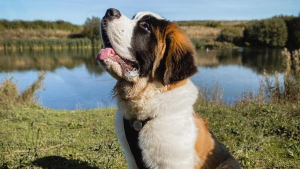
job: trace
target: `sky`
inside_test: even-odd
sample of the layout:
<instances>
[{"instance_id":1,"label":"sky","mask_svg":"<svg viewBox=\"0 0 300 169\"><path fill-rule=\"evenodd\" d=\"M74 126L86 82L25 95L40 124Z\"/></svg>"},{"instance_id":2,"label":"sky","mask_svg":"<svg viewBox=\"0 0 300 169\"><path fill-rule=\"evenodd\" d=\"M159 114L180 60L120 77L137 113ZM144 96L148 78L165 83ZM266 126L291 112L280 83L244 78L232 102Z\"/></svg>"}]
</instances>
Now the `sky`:
<instances>
[{"instance_id":1,"label":"sky","mask_svg":"<svg viewBox=\"0 0 300 169\"><path fill-rule=\"evenodd\" d=\"M84 24L86 18L94 16L102 18L108 8L115 8L121 11L121 13L131 18L136 13L142 11L150 11L158 14L171 21L194 20L246 20L270 18L275 15L292 15L297 16L300 12L300 0L0 0L0 19L15 20L26 20L30 21L39 19L50 21L63 20L80 25Z\"/></svg>"}]
</instances>

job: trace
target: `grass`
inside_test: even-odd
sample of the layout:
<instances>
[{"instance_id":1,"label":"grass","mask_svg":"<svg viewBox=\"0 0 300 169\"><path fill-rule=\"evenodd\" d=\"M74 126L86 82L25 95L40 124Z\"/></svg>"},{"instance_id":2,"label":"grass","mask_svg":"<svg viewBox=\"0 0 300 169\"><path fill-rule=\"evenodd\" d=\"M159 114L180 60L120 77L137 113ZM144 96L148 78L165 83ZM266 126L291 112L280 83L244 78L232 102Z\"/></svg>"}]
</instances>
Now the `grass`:
<instances>
[{"instance_id":1,"label":"grass","mask_svg":"<svg viewBox=\"0 0 300 169\"><path fill-rule=\"evenodd\" d=\"M43 108L37 105L29 106L17 106L7 110L0 110L5 111L5 115L0 118L1 135L0 142L0 168L89 168L125 168L126 164L121 150L114 133L113 120L116 109L101 109L78 111L66 111L62 110L58 111Z\"/></svg>"},{"instance_id":2,"label":"grass","mask_svg":"<svg viewBox=\"0 0 300 169\"><path fill-rule=\"evenodd\" d=\"M116 109L99 109L75 111L54 110L42 108L36 104L24 106L16 106L9 109L1 109L0 126L1 127L0 134L0 168L93 168L126 168L125 158L114 134L113 120L115 115ZM261 104L256 103L243 105L229 106L200 101L194 106L197 113L208 120L210 129L215 134L219 141L223 142L227 147L239 161L244 168L295 168L300 166L300 145L299 141L300 137L299 132L300 127L299 120L300 105L295 104L283 105Z\"/></svg>"}]
</instances>

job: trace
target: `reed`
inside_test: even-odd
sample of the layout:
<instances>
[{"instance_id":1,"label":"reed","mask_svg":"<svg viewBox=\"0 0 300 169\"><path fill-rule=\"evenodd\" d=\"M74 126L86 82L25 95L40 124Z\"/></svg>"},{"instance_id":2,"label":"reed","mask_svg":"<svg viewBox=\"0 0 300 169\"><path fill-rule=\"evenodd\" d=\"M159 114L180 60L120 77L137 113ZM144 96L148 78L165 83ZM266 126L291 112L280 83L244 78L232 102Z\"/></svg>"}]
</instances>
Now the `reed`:
<instances>
[{"instance_id":1,"label":"reed","mask_svg":"<svg viewBox=\"0 0 300 169\"><path fill-rule=\"evenodd\" d=\"M45 72L40 72L38 75L38 79L31 85L26 89L25 90L20 92L17 87L17 85L13 80L13 76L9 77L5 76L4 79L0 85L0 108L9 109L19 104L23 105L26 104L31 104L36 103L37 99L35 93L37 90L45 88L44 87L44 81L46 74Z\"/></svg>"},{"instance_id":2,"label":"reed","mask_svg":"<svg viewBox=\"0 0 300 169\"><path fill-rule=\"evenodd\" d=\"M263 74L265 79L261 79L261 82L258 94L254 94L253 92L247 92L243 94L241 99L237 101L240 103L257 102L261 104L269 103L276 104L284 104L295 103L300 104L300 65L299 61L300 55L300 50L296 50L291 53L285 48L282 52L284 70L283 75L283 81L281 80L278 72L275 72L274 76L269 75L266 71Z\"/></svg>"},{"instance_id":3,"label":"reed","mask_svg":"<svg viewBox=\"0 0 300 169\"><path fill-rule=\"evenodd\" d=\"M28 29L21 28L17 29L8 29L0 30L0 37L2 37L4 39L54 39L67 38L74 35L75 34L80 34L81 32L81 30L72 31L70 30L63 30L45 29Z\"/></svg>"},{"instance_id":4,"label":"reed","mask_svg":"<svg viewBox=\"0 0 300 169\"><path fill-rule=\"evenodd\" d=\"M101 41L99 40L94 40L95 45L93 45L91 40L86 38L80 38L76 39L4 39L0 40L0 50L22 50L26 49L35 50L45 50L52 49L50 50L65 49L77 49L96 48L100 48L101 46Z\"/></svg>"}]
</instances>

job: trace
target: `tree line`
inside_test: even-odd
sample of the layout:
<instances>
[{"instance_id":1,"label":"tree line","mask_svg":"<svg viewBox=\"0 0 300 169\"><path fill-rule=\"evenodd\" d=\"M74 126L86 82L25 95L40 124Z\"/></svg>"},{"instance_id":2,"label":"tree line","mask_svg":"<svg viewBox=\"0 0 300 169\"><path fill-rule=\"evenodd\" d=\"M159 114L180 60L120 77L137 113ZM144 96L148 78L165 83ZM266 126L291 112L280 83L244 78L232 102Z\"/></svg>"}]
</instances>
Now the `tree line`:
<instances>
[{"instance_id":1,"label":"tree line","mask_svg":"<svg viewBox=\"0 0 300 169\"><path fill-rule=\"evenodd\" d=\"M294 48L299 48L300 46L300 17L289 16L279 15L281 16L276 16L272 18L257 21L253 21L248 24L245 28L243 35L244 35L244 40L247 45L256 46L279 47L286 46Z\"/></svg>"},{"instance_id":2,"label":"tree line","mask_svg":"<svg viewBox=\"0 0 300 169\"><path fill-rule=\"evenodd\" d=\"M293 48L300 48L300 13L299 16L287 16L281 15L272 17L272 18L260 20L254 20L240 26L244 28L242 34L237 28L233 27L224 27L220 33L219 37L215 40L222 42L228 42L234 44L238 46L253 46L276 47L280 47L287 46ZM20 21L18 20L14 21L0 20L0 30L9 29L46 29L63 30L67 30L72 32L69 36L69 38L88 38L92 41L92 45L96 41L100 39L100 18L94 16L91 18L87 18L85 22L82 26L73 24L60 20L52 22L53 21L43 21L39 20L33 21ZM210 27L221 27L220 22L208 22L203 26ZM190 21L193 25L198 24L203 25L202 21ZM184 22L178 22L179 25L185 25L189 23L189 21Z\"/></svg>"},{"instance_id":3,"label":"tree line","mask_svg":"<svg viewBox=\"0 0 300 169\"><path fill-rule=\"evenodd\" d=\"M286 46L290 48L294 48L295 49L300 48L300 15L296 17L294 16L288 16L281 15L266 19L249 21L244 27L243 33L241 35L236 28L224 28L221 32L218 38L219 41L234 43L235 45L242 46L253 46L276 47L281 47Z\"/></svg>"}]
</instances>

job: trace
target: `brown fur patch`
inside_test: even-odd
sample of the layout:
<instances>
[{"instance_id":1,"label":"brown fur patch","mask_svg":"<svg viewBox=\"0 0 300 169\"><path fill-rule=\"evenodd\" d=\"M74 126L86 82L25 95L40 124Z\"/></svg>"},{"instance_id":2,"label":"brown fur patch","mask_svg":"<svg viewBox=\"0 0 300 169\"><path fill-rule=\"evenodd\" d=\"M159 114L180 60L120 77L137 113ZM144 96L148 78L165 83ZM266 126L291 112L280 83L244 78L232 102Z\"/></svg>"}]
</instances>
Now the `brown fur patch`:
<instances>
[{"instance_id":1,"label":"brown fur patch","mask_svg":"<svg viewBox=\"0 0 300 169\"><path fill-rule=\"evenodd\" d=\"M187 79L186 79L179 81L172 84L167 85L163 90L162 92L164 92L169 91L181 86L185 85L187 81Z\"/></svg>"},{"instance_id":2,"label":"brown fur patch","mask_svg":"<svg viewBox=\"0 0 300 169\"><path fill-rule=\"evenodd\" d=\"M161 32L160 30L156 30L155 33L157 37L158 41L158 42L157 46L155 50L156 50L155 55L156 56L153 64L152 73L152 78L154 78L157 67L158 68L163 57L166 49L165 37Z\"/></svg>"},{"instance_id":3,"label":"brown fur patch","mask_svg":"<svg viewBox=\"0 0 300 169\"><path fill-rule=\"evenodd\" d=\"M164 85L167 85L171 83L185 79L191 76L197 72L197 68L194 63L195 50L191 42L187 36L182 32L176 23L172 22L170 22L166 29L165 33L166 41L166 51L164 56L165 58L165 68L163 80Z\"/></svg>"},{"instance_id":4,"label":"brown fur patch","mask_svg":"<svg viewBox=\"0 0 300 169\"><path fill-rule=\"evenodd\" d=\"M208 157L212 152L214 148L214 144L215 144L208 129L208 126L206 120L194 114L194 119L198 130L198 134L195 146L195 149L197 153L199 159L199 163L195 166L195 169L199 169L210 168L206 163L208 159Z\"/></svg>"},{"instance_id":5,"label":"brown fur patch","mask_svg":"<svg viewBox=\"0 0 300 169\"><path fill-rule=\"evenodd\" d=\"M207 121L204 119L194 114L194 119L198 130L198 134L197 139L195 145L195 150L199 159L199 161L197 165L195 165L195 169L240 169L240 166L238 162L230 153L222 143L218 142L211 132L209 131Z\"/></svg>"}]
</instances>

